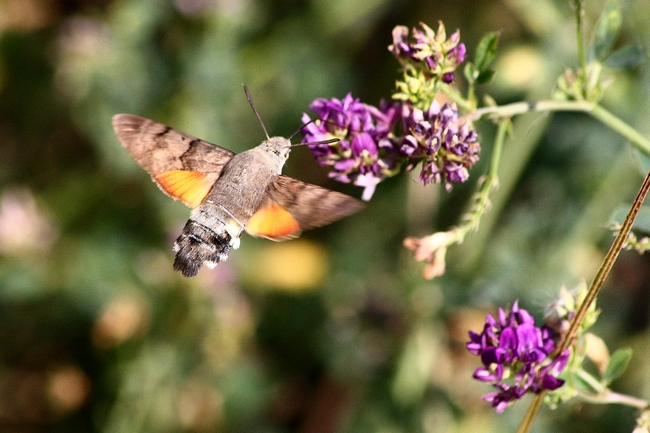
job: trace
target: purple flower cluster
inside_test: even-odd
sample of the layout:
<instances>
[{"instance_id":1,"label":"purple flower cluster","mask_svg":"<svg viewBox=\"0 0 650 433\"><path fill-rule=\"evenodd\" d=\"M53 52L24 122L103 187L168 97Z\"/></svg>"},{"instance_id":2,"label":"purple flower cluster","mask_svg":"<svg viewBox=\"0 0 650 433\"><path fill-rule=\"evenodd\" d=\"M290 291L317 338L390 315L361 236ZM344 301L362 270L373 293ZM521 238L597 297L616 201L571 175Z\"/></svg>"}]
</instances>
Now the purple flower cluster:
<instances>
[{"instance_id":1,"label":"purple flower cluster","mask_svg":"<svg viewBox=\"0 0 650 433\"><path fill-rule=\"evenodd\" d=\"M317 161L324 166L332 166L331 177L339 181L364 187L362 198L367 201L372 197L377 184L387 177L392 176L403 170L411 170L421 164L420 180L425 184L436 182L445 184L448 190L452 183L463 183L469 178L468 170L477 162L480 149L477 134L469 121L460 119L456 104L440 106L435 100L438 84L453 81L453 71L465 59L466 50L457 31L447 39L444 25L440 23L436 32L421 22L421 30L413 28L411 41L407 27L399 26L393 30L393 44L389 47L404 67L404 80L397 82L398 92L393 94L393 99L401 102L381 103L379 108L363 103L349 94L343 99L317 99L309 107L318 117L313 121L304 113L303 143L314 143L310 147ZM337 137L338 142L321 143Z\"/></svg>"},{"instance_id":2,"label":"purple flower cluster","mask_svg":"<svg viewBox=\"0 0 650 433\"><path fill-rule=\"evenodd\" d=\"M420 23L422 30L414 28L412 32L412 38L409 42L409 29L404 26L396 26L393 31L393 44L388 48L402 64L410 64L427 72L428 75L437 77L446 83L451 83L454 79L454 71L466 58L466 46L460 42L460 34L459 29L448 38L446 36L446 29L441 21L436 33L424 23Z\"/></svg>"},{"instance_id":3,"label":"purple flower cluster","mask_svg":"<svg viewBox=\"0 0 650 433\"><path fill-rule=\"evenodd\" d=\"M399 120L399 109L398 104L383 103L377 108L363 103L349 93L343 100L335 99L318 99L310 105L310 109L316 113L320 121L309 123L303 130L303 142L321 141L333 138L340 138L338 142L327 144L316 144L310 146L315 158L321 165L334 167L329 175L338 181L364 187L363 200L369 200L373 194L377 184L386 177L395 173L396 159L390 156L396 154L397 148L392 132ZM306 123L310 121L310 117L305 113L302 120Z\"/></svg>"},{"instance_id":4,"label":"purple flower cluster","mask_svg":"<svg viewBox=\"0 0 650 433\"><path fill-rule=\"evenodd\" d=\"M498 391L487 394L482 398L496 408L497 413L502 413L510 403L519 399L528 392L537 394L544 390L555 390L565 383L557 377L567 364L570 353L567 349L554 359L549 358L556 346L553 330L545 326L536 327L532 316L526 310L520 309L516 300L509 314L499 307L497 318L488 313L483 333L469 332L470 340L467 344L468 351L475 355L480 355L483 366L475 371L474 378L492 384Z\"/></svg>"},{"instance_id":5,"label":"purple flower cluster","mask_svg":"<svg viewBox=\"0 0 650 433\"><path fill-rule=\"evenodd\" d=\"M409 171L421 162L420 180L426 185L433 182L450 184L465 182L469 176L468 169L478 161L478 155L481 149L476 132L469 122L459 120L457 106L446 104L441 107L435 100L426 112L414 107L409 103L393 104L382 103L379 108L365 104L348 94L343 100L333 99L317 99L310 107L321 121L309 123L303 130L303 142L307 143L335 138L341 139L336 143L311 145L310 148L319 164L334 167L329 176L339 181L364 187L363 200L369 200L374 192L376 185L384 179L397 173L403 165ZM397 134L395 130L401 117L403 134ZM302 120L306 123L311 119L305 113Z\"/></svg>"},{"instance_id":6,"label":"purple flower cluster","mask_svg":"<svg viewBox=\"0 0 650 433\"><path fill-rule=\"evenodd\" d=\"M476 131L470 128L470 122L460 122L457 109L455 105L446 104L441 107L435 100L425 112L408 104L404 104L402 108L402 116L404 124L404 134L399 151L410 158L409 166L415 162L423 161L420 179L425 185L434 182L446 182L449 188L449 182L462 183L468 179L468 169L477 162L480 148Z\"/></svg>"},{"instance_id":7,"label":"purple flower cluster","mask_svg":"<svg viewBox=\"0 0 650 433\"><path fill-rule=\"evenodd\" d=\"M309 108L317 114L319 120L308 124L303 130L303 142L307 143L336 138L341 140L335 143L309 145L315 157L321 165L334 167L329 176L339 181L364 187L363 200L369 200L374 192L376 185L385 178L394 175L404 166L409 170L422 163L420 179L424 184L435 182L446 183L448 189L451 183L461 183L467 181L469 168L478 161L480 147L476 131L471 128L471 124L460 120L455 105L444 104L441 108L435 100L426 111L413 107L410 103L383 103L377 108L364 103L348 94L343 100L333 99L317 99ZM402 134L397 134L396 129L401 120ZM311 119L305 113L302 120L306 123Z\"/></svg>"}]
</instances>

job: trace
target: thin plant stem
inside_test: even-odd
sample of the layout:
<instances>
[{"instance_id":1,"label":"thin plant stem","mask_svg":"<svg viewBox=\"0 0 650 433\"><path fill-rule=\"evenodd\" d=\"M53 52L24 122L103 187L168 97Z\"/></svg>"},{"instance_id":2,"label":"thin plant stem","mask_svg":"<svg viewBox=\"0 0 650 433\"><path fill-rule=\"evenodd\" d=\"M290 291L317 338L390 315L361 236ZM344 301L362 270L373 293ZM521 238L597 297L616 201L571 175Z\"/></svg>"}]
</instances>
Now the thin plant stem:
<instances>
[{"instance_id":1,"label":"thin plant stem","mask_svg":"<svg viewBox=\"0 0 650 433\"><path fill-rule=\"evenodd\" d=\"M451 230L454 234L449 244L462 242L466 235L471 231L476 231L482 216L489 209L490 205L489 197L490 191L498 186L498 169L507 131L509 126L509 120L501 120L499 123L495 140L491 163L487 173L482 179L482 183L480 188L476 195L469 212L463 216L463 224Z\"/></svg>"},{"instance_id":2,"label":"thin plant stem","mask_svg":"<svg viewBox=\"0 0 650 433\"><path fill-rule=\"evenodd\" d=\"M510 119L506 120L503 120L499 123L492 156L489 170L488 175L491 181L497 181L498 177L497 174L502 152L504 145L507 132L510 126Z\"/></svg>"},{"instance_id":3,"label":"thin plant stem","mask_svg":"<svg viewBox=\"0 0 650 433\"><path fill-rule=\"evenodd\" d=\"M467 115L470 119L475 120L487 115L493 115L501 117L511 117L515 115L530 112L561 111L574 111L587 113L621 135L632 143L635 147L646 155L650 156L650 141L628 124L601 106L585 101L559 101L545 100L547 101L529 102L521 102L500 106L486 107L478 109Z\"/></svg>"},{"instance_id":4,"label":"thin plant stem","mask_svg":"<svg viewBox=\"0 0 650 433\"><path fill-rule=\"evenodd\" d=\"M582 19L583 13L583 4L582 0L577 0L573 3L575 4L576 26L576 40L581 73L583 77L583 83L586 83L586 59L584 47L583 33L583 23Z\"/></svg>"},{"instance_id":5,"label":"thin plant stem","mask_svg":"<svg viewBox=\"0 0 650 433\"><path fill-rule=\"evenodd\" d=\"M616 393L616 392L609 391L603 395L602 398L591 399L585 396L580 396L585 400L589 400L594 403L601 403L620 404L636 408L636 409L643 410L648 407L648 402L645 400L637 398L632 396Z\"/></svg>"},{"instance_id":6,"label":"thin plant stem","mask_svg":"<svg viewBox=\"0 0 650 433\"><path fill-rule=\"evenodd\" d=\"M583 370L580 370L575 373L591 387L597 392L595 393L590 393L578 391L578 394L581 399L588 402L596 404L620 404L636 408L642 410L648 407L648 401L635 397L614 392L609 389L605 385Z\"/></svg>"},{"instance_id":7,"label":"thin plant stem","mask_svg":"<svg viewBox=\"0 0 650 433\"><path fill-rule=\"evenodd\" d=\"M590 306L596 298L624 245L626 239L639 212L645 198L650 188L650 171L646 176L640 189L634 201L618 234L603 261L601 266L588 290L587 295L578 309L569 329L565 337L558 348L558 353L568 348L571 344L577 333L577 331L588 311Z\"/></svg>"},{"instance_id":8,"label":"thin plant stem","mask_svg":"<svg viewBox=\"0 0 650 433\"><path fill-rule=\"evenodd\" d=\"M628 140L639 150L649 156L650 156L650 141L631 126L602 107L595 104L589 114L620 134Z\"/></svg>"},{"instance_id":9,"label":"thin plant stem","mask_svg":"<svg viewBox=\"0 0 650 433\"><path fill-rule=\"evenodd\" d=\"M594 301L600 291L620 252L636 218L647 194L650 189L650 171L646 176L620 230L601 265L589 288L586 296L582 303L579 307L564 338L558 348L556 353L560 353L568 348L572 343L591 305ZM528 433L533 421L541 406L543 400L546 393L542 392L536 396L527 411L516 433Z\"/></svg>"}]
</instances>

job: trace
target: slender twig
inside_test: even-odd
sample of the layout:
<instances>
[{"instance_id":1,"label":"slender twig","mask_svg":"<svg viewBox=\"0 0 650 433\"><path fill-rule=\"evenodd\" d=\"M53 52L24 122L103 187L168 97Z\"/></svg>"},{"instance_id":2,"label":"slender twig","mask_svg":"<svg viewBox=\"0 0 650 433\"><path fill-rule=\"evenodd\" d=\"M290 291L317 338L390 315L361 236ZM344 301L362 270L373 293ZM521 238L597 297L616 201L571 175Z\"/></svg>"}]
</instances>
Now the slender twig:
<instances>
[{"instance_id":1,"label":"slender twig","mask_svg":"<svg viewBox=\"0 0 650 433\"><path fill-rule=\"evenodd\" d=\"M597 404L619 404L632 407L641 410L648 408L648 401L628 395L621 394L607 390L607 392L595 395L583 392L578 393L579 398L588 403Z\"/></svg>"},{"instance_id":2,"label":"slender twig","mask_svg":"<svg viewBox=\"0 0 650 433\"><path fill-rule=\"evenodd\" d=\"M617 117L601 106L585 101L549 101L527 102L522 102L499 106L491 106L478 109L467 115L470 119L475 120L487 115L494 115L500 117L511 117L515 115L531 112L560 111L571 111L584 112L589 114L630 141L637 149L649 156L650 156L650 141L621 119Z\"/></svg>"},{"instance_id":3,"label":"slender twig","mask_svg":"<svg viewBox=\"0 0 650 433\"><path fill-rule=\"evenodd\" d=\"M593 109L594 104L584 101L566 101L545 100L534 102L519 102L505 105L484 107L467 114L473 121L487 115L493 114L500 117L511 117L518 114L524 114L530 112L561 111L577 111L588 112Z\"/></svg>"},{"instance_id":4,"label":"slender twig","mask_svg":"<svg viewBox=\"0 0 650 433\"><path fill-rule=\"evenodd\" d=\"M586 296L582 303L579 307L564 338L558 348L556 353L560 353L571 345L591 305L596 298L624 245L625 240L629 233L647 194L650 189L650 171L646 176L642 185L619 232L603 261L589 288ZM543 392L537 395L529 407L516 433L527 433L535 417L541 406L545 393Z\"/></svg>"},{"instance_id":5,"label":"slender twig","mask_svg":"<svg viewBox=\"0 0 650 433\"><path fill-rule=\"evenodd\" d=\"M620 134L632 143L638 149L650 157L650 141L631 126L601 106L595 104L589 114Z\"/></svg>"},{"instance_id":6,"label":"slender twig","mask_svg":"<svg viewBox=\"0 0 650 433\"><path fill-rule=\"evenodd\" d=\"M595 391L595 393L591 393L578 390L578 396L585 401L596 404L621 404L643 410L648 407L648 401L635 397L614 392L609 389L601 382L583 370L580 370L575 373Z\"/></svg>"},{"instance_id":7,"label":"slender twig","mask_svg":"<svg viewBox=\"0 0 650 433\"><path fill-rule=\"evenodd\" d=\"M507 120L503 120L499 123L493 151L491 158L491 162L489 170L488 175L491 181L498 181L498 169L501 157L502 151L504 146L506 135L511 124L511 122L508 118Z\"/></svg>"},{"instance_id":8,"label":"slender twig","mask_svg":"<svg viewBox=\"0 0 650 433\"><path fill-rule=\"evenodd\" d=\"M454 229L455 234L454 239L454 243L460 243L470 231L474 231L478 230L478 226L481 218L490 206L489 195L492 189L498 187L498 169L508 127L509 120L503 120L499 123L494 144L493 154L491 158L491 165L486 174L482 179L480 188L475 197L474 202L469 212L463 216L464 223Z\"/></svg>"},{"instance_id":9,"label":"slender twig","mask_svg":"<svg viewBox=\"0 0 650 433\"><path fill-rule=\"evenodd\" d=\"M584 47L583 28L583 23L582 19L584 10L583 7L583 2L580 0L576 0L575 3L576 27L577 48L578 52L578 57L580 64L580 68L581 74L583 79L581 80L583 83L587 83L586 76L586 64L587 66L585 51Z\"/></svg>"},{"instance_id":10,"label":"slender twig","mask_svg":"<svg viewBox=\"0 0 650 433\"><path fill-rule=\"evenodd\" d=\"M588 311L590 306L594 301L603 285L605 280L624 245L626 239L639 212L645 198L650 188L650 173L648 173L634 201L618 234L603 261L603 262L592 283L583 302L578 309L569 329L558 349L558 353L568 348L571 344L573 339L577 333L577 331Z\"/></svg>"}]
</instances>

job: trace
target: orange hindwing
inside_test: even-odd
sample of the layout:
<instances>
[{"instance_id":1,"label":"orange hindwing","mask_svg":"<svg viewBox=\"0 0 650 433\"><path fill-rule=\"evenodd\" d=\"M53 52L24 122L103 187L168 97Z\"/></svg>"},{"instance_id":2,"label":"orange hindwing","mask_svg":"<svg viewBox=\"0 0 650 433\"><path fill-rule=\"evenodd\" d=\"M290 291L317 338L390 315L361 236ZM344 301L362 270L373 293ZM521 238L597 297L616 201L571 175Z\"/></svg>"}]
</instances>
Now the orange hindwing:
<instances>
[{"instance_id":1,"label":"orange hindwing","mask_svg":"<svg viewBox=\"0 0 650 433\"><path fill-rule=\"evenodd\" d=\"M289 211L275 202L264 205L256 211L246 224L246 231L253 236L262 237L278 241L289 239L299 236L301 229L298 222Z\"/></svg>"},{"instance_id":2,"label":"orange hindwing","mask_svg":"<svg viewBox=\"0 0 650 433\"><path fill-rule=\"evenodd\" d=\"M160 188L173 198L181 201L188 206L193 208L199 206L203 201L209 192L218 177L218 173L204 173L196 171L180 170L170 170L153 175Z\"/></svg>"}]
</instances>

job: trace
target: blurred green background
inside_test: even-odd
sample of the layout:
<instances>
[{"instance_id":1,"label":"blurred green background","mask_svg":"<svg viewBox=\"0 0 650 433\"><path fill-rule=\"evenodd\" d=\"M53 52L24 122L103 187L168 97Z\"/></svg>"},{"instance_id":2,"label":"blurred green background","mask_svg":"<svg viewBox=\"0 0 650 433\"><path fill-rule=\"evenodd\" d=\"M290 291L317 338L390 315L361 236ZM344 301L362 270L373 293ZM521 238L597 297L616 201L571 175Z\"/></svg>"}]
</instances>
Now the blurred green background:
<instances>
[{"instance_id":1,"label":"blurred green background","mask_svg":"<svg viewBox=\"0 0 650 433\"><path fill-rule=\"evenodd\" d=\"M429 282L421 278L422 268L400 244L405 236L421 236L454 225L488 164L494 128L481 122L483 154L468 183L448 194L438 186L420 187L407 174L383 182L364 212L282 245L245 236L228 261L189 280L172 271L172 245L190 211L163 195L120 146L111 128L111 115L124 112L147 116L238 152L259 144L264 134L243 96L242 82L248 85L270 134L287 136L299 127L301 115L315 98L343 97L349 91L371 105L391 96L398 66L387 50L393 26L443 21L450 33L458 27L472 57L477 41L487 31L501 31L497 79L485 89L500 103L548 98L563 67L576 65L574 11L566 0L405 1L385 0L0 0L0 432L382 432L475 432L514 431L527 405L524 401L498 417L480 397L491 389L470 379L478 363L463 350L468 329L480 329L485 313L516 300L540 317L563 283L572 288L582 278L590 281L613 237L603 226L610 214L632 200L643 176L636 155L621 138L584 114L532 114L516 119L514 136L506 145L500 171L500 186L479 231L449 251L447 275ZM637 351L631 368L618 385L618 390L650 399L649 292L650 267L646 257L625 251L599 301L604 313L596 329L613 349L630 345ZM556 411L543 410L533 432L630 432L636 414L628 408L569 405ZM648 68L642 66L630 71L606 71L615 78L602 104L649 136ZM624 27L620 42L650 46L650 4L623 0ZM359 197L359 189L333 183L302 147L293 151L284 173ZM588 31L602 10L603 1L587 2Z\"/></svg>"}]
</instances>

